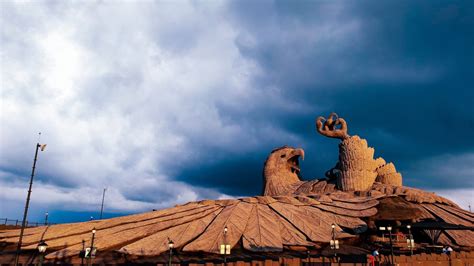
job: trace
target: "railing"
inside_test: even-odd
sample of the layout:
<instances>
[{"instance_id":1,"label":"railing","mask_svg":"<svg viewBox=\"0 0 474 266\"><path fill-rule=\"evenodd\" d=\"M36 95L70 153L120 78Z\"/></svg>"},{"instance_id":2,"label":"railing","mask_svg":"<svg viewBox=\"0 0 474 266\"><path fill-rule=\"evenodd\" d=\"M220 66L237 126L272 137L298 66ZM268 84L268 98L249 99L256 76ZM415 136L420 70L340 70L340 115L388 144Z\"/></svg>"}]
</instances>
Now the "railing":
<instances>
[{"instance_id":1,"label":"railing","mask_svg":"<svg viewBox=\"0 0 474 266\"><path fill-rule=\"evenodd\" d=\"M6 225L13 226L21 226L22 224L22 220L15 219L1 218L0 219L0 225L3 225L8 226ZM28 227L33 227L47 225L52 225L56 223L51 223L31 222L27 220L25 226Z\"/></svg>"}]
</instances>

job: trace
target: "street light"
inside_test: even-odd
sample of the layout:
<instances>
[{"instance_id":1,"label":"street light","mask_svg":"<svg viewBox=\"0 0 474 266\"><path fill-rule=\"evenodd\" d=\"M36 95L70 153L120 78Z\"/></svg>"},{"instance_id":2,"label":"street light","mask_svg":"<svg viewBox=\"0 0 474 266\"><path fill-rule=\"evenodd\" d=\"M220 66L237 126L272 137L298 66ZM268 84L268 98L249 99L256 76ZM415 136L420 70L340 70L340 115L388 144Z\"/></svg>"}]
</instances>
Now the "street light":
<instances>
[{"instance_id":1,"label":"street light","mask_svg":"<svg viewBox=\"0 0 474 266\"><path fill-rule=\"evenodd\" d=\"M386 227L379 227L379 230L382 231L382 242L385 242L384 233L384 232L386 229Z\"/></svg>"},{"instance_id":2,"label":"street light","mask_svg":"<svg viewBox=\"0 0 474 266\"><path fill-rule=\"evenodd\" d=\"M44 224L47 225L48 225L48 217L49 213L47 211L45 214L45 220Z\"/></svg>"},{"instance_id":3,"label":"street light","mask_svg":"<svg viewBox=\"0 0 474 266\"><path fill-rule=\"evenodd\" d=\"M80 251L81 265L82 266L84 266L84 262L85 254L86 250L85 252L85 241L86 240L82 239L82 250Z\"/></svg>"},{"instance_id":4,"label":"street light","mask_svg":"<svg viewBox=\"0 0 474 266\"><path fill-rule=\"evenodd\" d=\"M336 262L337 260L338 262L337 251L339 248L339 243L337 239L336 241L335 230L336 225L334 223L331 225L332 231L332 239L330 241L330 246L333 251L334 249L334 257L336 258Z\"/></svg>"},{"instance_id":5,"label":"street light","mask_svg":"<svg viewBox=\"0 0 474 266\"><path fill-rule=\"evenodd\" d=\"M39 141L36 145L36 147L35 154L30 178L29 189L27 195L22 223L16 253L14 266L18 266L19 258L21 250L22 240L26 223L28 211L29 204L32 190L32 186L35 172L36 164L39 150L44 151L46 144L40 144ZM39 136L41 136L41 133L39 133Z\"/></svg>"},{"instance_id":6,"label":"street light","mask_svg":"<svg viewBox=\"0 0 474 266\"><path fill-rule=\"evenodd\" d=\"M44 253L46 252L47 246L48 246L44 240L41 240L38 245L37 247L39 252L39 264L37 265L42 266L44 257Z\"/></svg>"},{"instance_id":7,"label":"street light","mask_svg":"<svg viewBox=\"0 0 474 266\"><path fill-rule=\"evenodd\" d=\"M411 225L407 225L407 229L409 230L409 236L407 240L407 244L410 249L410 252L412 256L413 254L413 249L415 246L413 235L411 233Z\"/></svg>"},{"instance_id":8,"label":"street light","mask_svg":"<svg viewBox=\"0 0 474 266\"><path fill-rule=\"evenodd\" d=\"M172 250L174 247L174 242L170 239L168 238L169 255L169 266L173 265L172 264Z\"/></svg>"},{"instance_id":9,"label":"street light","mask_svg":"<svg viewBox=\"0 0 474 266\"><path fill-rule=\"evenodd\" d=\"M93 253L95 257L94 248L94 242L96 231L95 226L92 230L91 245L89 255L88 262L89 260L89 265L92 265L92 261Z\"/></svg>"},{"instance_id":10,"label":"street light","mask_svg":"<svg viewBox=\"0 0 474 266\"><path fill-rule=\"evenodd\" d=\"M392 228L391 226L387 226L387 229L389 232L390 247L391 251L391 262L393 266L394 263L394 254L393 247L392 238L392 234L391 232Z\"/></svg>"},{"instance_id":11,"label":"street light","mask_svg":"<svg viewBox=\"0 0 474 266\"><path fill-rule=\"evenodd\" d=\"M379 227L379 230L383 232L382 233L383 242L385 242L384 235L384 231L387 230L389 231L390 249L391 249L391 264L393 265L394 262L393 257L394 256L393 251L393 247L391 233L392 227L390 226L386 226L388 227Z\"/></svg>"},{"instance_id":12,"label":"street light","mask_svg":"<svg viewBox=\"0 0 474 266\"><path fill-rule=\"evenodd\" d=\"M230 255L230 246L231 245L227 244L227 234L228 230L227 226L225 226L223 231L224 237L224 244L221 244L220 247L220 254L224 256L224 264L227 265L227 262L226 255Z\"/></svg>"}]
</instances>

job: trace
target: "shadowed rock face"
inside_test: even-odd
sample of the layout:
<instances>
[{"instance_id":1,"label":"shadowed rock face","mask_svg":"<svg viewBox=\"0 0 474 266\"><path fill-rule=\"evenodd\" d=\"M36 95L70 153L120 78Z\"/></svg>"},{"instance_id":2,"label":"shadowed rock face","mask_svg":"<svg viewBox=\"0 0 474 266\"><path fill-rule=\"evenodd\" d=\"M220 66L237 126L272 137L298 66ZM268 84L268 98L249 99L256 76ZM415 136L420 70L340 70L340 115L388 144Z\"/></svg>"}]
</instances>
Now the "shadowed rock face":
<instances>
[{"instance_id":1,"label":"shadowed rock face","mask_svg":"<svg viewBox=\"0 0 474 266\"><path fill-rule=\"evenodd\" d=\"M329 171L328 178L319 180L301 181L299 177L299 157L304 158L304 151L286 146L273 150L265 163L263 196L224 200L209 200L193 202L162 210L104 220L47 226L26 229L22 249L35 250L40 239L48 243L47 259L60 259L78 255L82 248L84 239L86 247L90 246L90 233L93 228L97 229L94 245L101 251L112 251L133 256L157 256L168 250L168 239L173 240L175 247L182 252L196 252L219 253L219 246L224 243L252 252L279 252L295 246L302 247L320 248L331 240L332 234L331 224L335 224L336 239L357 239L360 234L367 234L368 224L372 227L378 222L389 222L393 224L410 223L427 219L472 227L474 223L474 214L464 210L445 198L417 189L401 186L401 176L397 173L393 164L386 164L382 158L373 160L373 148L369 148L365 140L347 134L347 125L344 120L345 129L342 133L330 134L339 124L328 119L331 124L321 128L328 135L341 137L339 162L336 168ZM474 232L446 230L439 239L444 244L455 246L474 247ZM13 250L20 234L18 230L0 230L0 246ZM224 233L225 226L229 230Z\"/></svg>"}]
</instances>

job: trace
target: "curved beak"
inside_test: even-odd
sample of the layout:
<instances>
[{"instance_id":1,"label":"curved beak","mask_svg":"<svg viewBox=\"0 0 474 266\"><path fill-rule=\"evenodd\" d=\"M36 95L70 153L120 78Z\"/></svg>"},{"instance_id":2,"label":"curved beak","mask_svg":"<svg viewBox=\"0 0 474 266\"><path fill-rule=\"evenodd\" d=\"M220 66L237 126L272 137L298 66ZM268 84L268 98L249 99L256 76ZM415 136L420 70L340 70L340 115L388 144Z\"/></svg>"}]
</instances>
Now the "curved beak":
<instances>
[{"instance_id":1,"label":"curved beak","mask_svg":"<svg viewBox=\"0 0 474 266\"><path fill-rule=\"evenodd\" d=\"M303 161L304 159L304 150L300 148L296 149L295 149L291 152L289 157L300 156Z\"/></svg>"}]
</instances>

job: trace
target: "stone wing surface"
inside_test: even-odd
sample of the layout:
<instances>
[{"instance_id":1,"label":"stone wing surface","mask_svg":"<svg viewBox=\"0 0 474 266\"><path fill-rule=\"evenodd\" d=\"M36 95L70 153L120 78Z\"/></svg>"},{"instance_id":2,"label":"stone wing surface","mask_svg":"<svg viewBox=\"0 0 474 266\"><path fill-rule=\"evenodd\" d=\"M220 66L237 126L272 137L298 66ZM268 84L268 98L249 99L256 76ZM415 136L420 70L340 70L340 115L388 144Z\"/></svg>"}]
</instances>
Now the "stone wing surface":
<instances>
[{"instance_id":1,"label":"stone wing surface","mask_svg":"<svg viewBox=\"0 0 474 266\"><path fill-rule=\"evenodd\" d=\"M398 219L412 215L415 220L430 219L458 225L474 227L474 214L461 209L450 201L434 194L411 188L380 185L376 183L370 191L358 192L326 191L331 186L323 185L313 187L309 194L300 194L292 196L262 196L228 200L207 200L181 205L168 209L104 220L46 226L25 229L22 249L36 249L38 241L45 240L48 244L47 259L64 258L78 255L82 248L91 246L91 230L96 227L94 245L100 251L109 251L138 256L157 256L168 250L168 240L172 240L178 250L189 252L202 252L218 254L220 245L226 243L233 248L241 248L254 252L264 252L281 251L290 246L311 246L318 247L320 243L327 243L331 238L331 224L336 223L336 237L340 239L354 236L367 230L367 220L375 220ZM452 242L460 246L474 246L474 232L467 230L459 231L448 230L440 236L440 241ZM18 240L19 230L0 230L0 245L14 247ZM325 192L313 190L321 187ZM228 232L224 235L224 227L228 227Z\"/></svg>"},{"instance_id":2,"label":"stone wing surface","mask_svg":"<svg viewBox=\"0 0 474 266\"><path fill-rule=\"evenodd\" d=\"M251 251L281 251L286 246L298 245L303 246L318 246L317 243L328 242L331 237L331 223L337 223L337 238L352 237L344 229L354 229L365 226L362 219L377 212L374 199L354 203L328 202L323 203L310 196L283 196L281 197L254 197L231 200L209 200L190 203L163 210L97 221L26 228L22 249L36 249L38 241L45 240L48 244L47 259L63 258L78 255L82 248L91 246L91 229L96 228L94 246L100 251L115 251L120 253L141 256L156 256L168 250L168 239L172 240L178 250L190 252L200 252L219 253L219 246L224 243ZM18 240L19 230L0 230L0 244L14 246ZM228 227L228 232L224 236L224 227ZM339 210L347 210L346 214Z\"/></svg>"}]
</instances>

